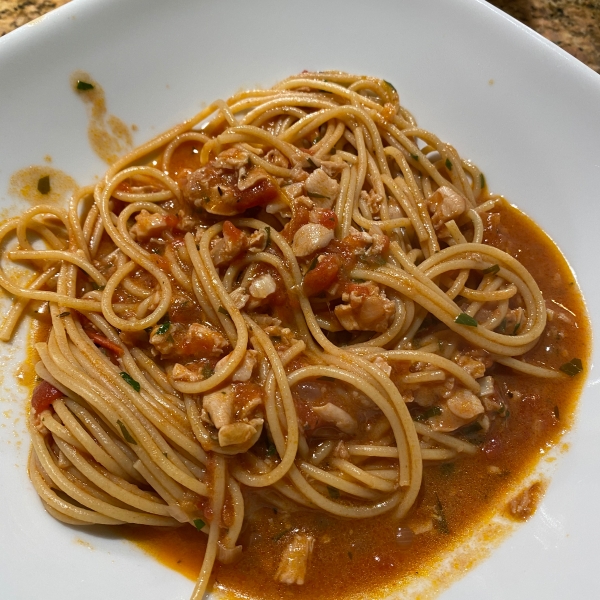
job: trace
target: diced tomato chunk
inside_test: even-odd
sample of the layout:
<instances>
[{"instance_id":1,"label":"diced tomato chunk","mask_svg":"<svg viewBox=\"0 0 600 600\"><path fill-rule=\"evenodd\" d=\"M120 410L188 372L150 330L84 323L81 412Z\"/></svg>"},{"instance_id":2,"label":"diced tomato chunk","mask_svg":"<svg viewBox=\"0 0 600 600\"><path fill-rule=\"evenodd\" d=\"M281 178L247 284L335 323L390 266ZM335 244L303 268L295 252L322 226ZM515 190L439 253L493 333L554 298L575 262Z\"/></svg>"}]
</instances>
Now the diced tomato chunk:
<instances>
[{"instance_id":1,"label":"diced tomato chunk","mask_svg":"<svg viewBox=\"0 0 600 600\"><path fill-rule=\"evenodd\" d=\"M32 394L31 403L34 413L38 414L49 408L54 400L64 397L63 393L55 387L46 381L43 381L37 385Z\"/></svg>"},{"instance_id":2,"label":"diced tomato chunk","mask_svg":"<svg viewBox=\"0 0 600 600\"><path fill-rule=\"evenodd\" d=\"M244 237L244 232L231 223L231 221L226 220L223 224L223 234L232 244L236 244L240 242Z\"/></svg>"},{"instance_id":3,"label":"diced tomato chunk","mask_svg":"<svg viewBox=\"0 0 600 600\"><path fill-rule=\"evenodd\" d=\"M334 230L336 227L338 222L336 213L332 210L326 209L320 209L317 214L318 214L318 222L329 229Z\"/></svg>"},{"instance_id":4,"label":"diced tomato chunk","mask_svg":"<svg viewBox=\"0 0 600 600\"><path fill-rule=\"evenodd\" d=\"M277 198L279 193L277 188L270 179L264 179L259 181L248 189L241 191L240 198L237 202L237 208L239 212L257 206L263 206L273 201Z\"/></svg>"},{"instance_id":5,"label":"diced tomato chunk","mask_svg":"<svg viewBox=\"0 0 600 600\"><path fill-rule=\"evenodd\" d=\"M325 254L320 259L315 268L307 272L303 281L303 287L305 292L308 297L313 296L328 289L337 279L341 264L341 260L338 254Z\"/></svg>"}]
</instances>

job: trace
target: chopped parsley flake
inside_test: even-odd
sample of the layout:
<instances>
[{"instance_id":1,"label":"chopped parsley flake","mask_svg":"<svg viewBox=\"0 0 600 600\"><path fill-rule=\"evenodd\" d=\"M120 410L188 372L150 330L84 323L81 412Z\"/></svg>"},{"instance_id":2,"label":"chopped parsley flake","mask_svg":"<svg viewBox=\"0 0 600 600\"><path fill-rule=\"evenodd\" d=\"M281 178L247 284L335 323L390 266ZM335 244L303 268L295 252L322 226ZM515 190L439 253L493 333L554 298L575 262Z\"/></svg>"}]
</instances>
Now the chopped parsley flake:
<instances>
[{"instance_id":1,"label":"chopped parsley flake","mask_svg":"<svg viewBox=\"0 0 600 600\"><path fill-rule=\"evenodd\" d=\"M77 90L84 91L90 90L94 89L94 85L84 81L80 80L78 80L76 86Z\"/></svg>"},{"instance_id":2,"label":"chopped parsley flake","mask_svg":"<svg viewBox=\"0 0 600 600\"><path fill-rule=\"evenodd\" d=\"M560 370L565 373L571 377L573 377L583 371L583 367L582 362L579 358L573 358L572 360L560 366Z\"/></svg>"},{"instance_id":3,"label":"chopped parsley flake","mask_svg":"<svg viewBox=\"0 0 600 600\"><path fill-rule=\"evenodd\" d=\"M141 387L139 383L131 377L128 373L124 372L121 372L120 375L124 380L127 383L137 392L140 392Z\"/></svg>"},{"instance_id":4,"label":"chopped parsley flake","mask_svg":"<svg viewBox=\"0 0 600 600\"><path fill-rule=\"evenodd\" d=\"M131 444L137 445L137 443L133 437L131 435L121 420L117 420L117 424L118 424L121 430L124 440Z\"/></svg>"},{"instance_id":5,"label":"chopped parsley flake","mask_svg":"<svg viewBox=\"0 0 600 600\"><path fill-rule=\"evenodd\" d=\"M455 323L467 326L474 327L478 326L477 320L473 317L465 313L461 313L455 318Z\"/></svg>"},{"instance_id":6,"label":"chopped parsley flake","mask_svg":"<svg viewBox=\"0 0 600 600\"><path fill-rule=\"evenodd\" d=\"M163 323L157 328L156 333L158 335L162 335L168 332L168 331L170 327L170 323L171 322L167 321Z\"/></svg>"},{"instance_id":7,"label":"chopped parsley flake","mask_svg":"<svg viewBox=\"0 0 600 600\"><path fill-rule=\"evenodd\" d=\"M332 499L336 499L339 498L340 494L339 490L336 488L331 486L327 486L327 490L329 494L329 495Z\"/></svg>"},{"instance_id":8,"label":"chopped parsley flake","mask_svg":"<svg viewBox=\"0 0 600 600\"><path fill-rule=\"evenodd\" d=\"M41 177L38 181L37 189L42 195L46 195L50 193L51 190L50 185L50 177L51 176L48 175Z\"/></svg>"},{"instance_id":9,"label":"chopped parsley flake","mask_svg":"<svg viewBox=\"0 0 600 600\"><path fill-rule=\"evenodd\" d=\"M487 268L482 271L483 274L495 274L499 272L500 268L498 264L495 264Z\"/></svg>"}]
</instances>

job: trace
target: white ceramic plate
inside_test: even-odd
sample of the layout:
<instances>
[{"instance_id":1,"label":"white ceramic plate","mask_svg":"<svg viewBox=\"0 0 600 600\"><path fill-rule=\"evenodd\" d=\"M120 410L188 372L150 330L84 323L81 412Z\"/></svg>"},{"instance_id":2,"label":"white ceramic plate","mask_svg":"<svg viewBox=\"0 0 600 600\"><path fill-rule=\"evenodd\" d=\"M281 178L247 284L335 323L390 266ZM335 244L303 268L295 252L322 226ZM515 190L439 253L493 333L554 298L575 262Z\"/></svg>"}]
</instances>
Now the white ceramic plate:
<instances>
[{"instance_id":1,"label":"white ceramic plate","mask_svg":"<svg viewBox=\"0 0 600 600\"><path fill-rule=\"evenodd\" d=\"M435 132L484 169L489 185L529 213L557 241L578 275L596 331L600 323L600 289L596 240L600 216L600 153L600 77L558 48L485 3L477 0L355 1L351 0L286 2L262 0L241 3L219 0L78 0L0 40L0 206L13 214L21 207L7 192L10 173L51 156L53 167L64 170L83 185L106 169L87 144L85 110L69 87L69 75L78 68L89 72L106 89L109 112L138 127L136 144L196 112L205 103L249 86L266 86L303 69L339 69L376 75L393 82L421 125ZM187 599L193 584L122 541L63 526L45 514L26 476L28 442L24 426L24 389L14 384L12 366L19 358L18 343L12 349L0 348L3 391L0 403L0 596L9 600L85 598L89 600ZM443 594L445 600L469 598L502 599L600 597L596 558L600 531L597 503L600 494L600 452L600 406L596 397L597 371L592 366L570 442L572 448L560 461L548 493L535 516L486 560Z\"/></svg>"}]
</instances>

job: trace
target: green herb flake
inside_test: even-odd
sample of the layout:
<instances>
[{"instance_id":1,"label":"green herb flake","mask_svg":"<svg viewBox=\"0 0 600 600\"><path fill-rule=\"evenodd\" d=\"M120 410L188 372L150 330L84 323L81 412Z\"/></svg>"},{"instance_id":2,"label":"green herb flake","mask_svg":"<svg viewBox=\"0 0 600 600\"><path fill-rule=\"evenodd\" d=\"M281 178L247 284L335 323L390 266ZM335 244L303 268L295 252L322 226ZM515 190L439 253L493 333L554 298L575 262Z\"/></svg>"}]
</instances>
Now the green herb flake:
<instances>
[{"instance_id":1,"label":"green herb flake","mask_svg":"<svg viewBox=\"0 0 600 600\"><path fill-rule=\"evenodd\" d=\"M478 323L476 319L466 313L460 313L456 318L454 322L463 325L471 327L477 327Z\"/></svg>"},{"instance_id":2,"label":"green herb flake","mask_svg":"<svg viewBox=\"0 0 600 600\"><path fill-rule=\"evenodd\" d=\"M583 367L582 362L579 358L573 358L572 360L560 366L560 370L565 373L571 377L573 377L583 371Z\"/></svg>"},{"instance_id":3,"label":"green herb flake","mask_svg":"<svg viewBox=\"0 0 600 600\"><path fill-rule=\"evenodd\" d=\"M292 528L289 528L282 531L278 534L273 537L274 542L275 541L278 541L288 533L292 531Z\"/></svg>"},{"instance_id":4,"label":"green herb flake","mask_svg":"<svg viewBox=\"0 0 600 600\"><path fill-rule=\"evenodd\" d=\"M203 379L207 379L211 377L214 373L214 369L208 364L205 364L202 368L202 373Z\"/></svg>"},{"instance_id":5,"label":"green herb flake","mask_svg":"<svg viewBox=\"0 0 600 600\"><path fill-rule=\"evenodd\" d=\"M200 531L205 527L206 523L201 519L194 519L193 521L194 525L198 531Z\"/></svg>"},{"instance_id":6,"label":"green herb flake","mask_svg":"<svg viewBox=\"0 0 600 600\"><path fill-rule=\"evenodd\" d=\"M137 445L137 443L133 437L131 435L121 420L117 420L117 424L120 428L122 435L126 442L131 443L129 444Z\"/></svg>"},{"instance_id":7,"label":"green herb flake","mask_svg":"<svg viewBox=\"0 0 600 600\"><path fill-rule=\"evenodd\" d=\"M273 343L281 343L282 340L281 336L277 335L271 335L270 338Z\"/></svg>"},{"instance_id":8,"label":"green herb flake","mask_svg":"<svg viewBox=\"0 0 600 600\"><path fill-rule=\"evenodd\" d=\"M222 306L219 306L218 311L220 313L226 316L230 317L230 315L228 311Z\"/></svg>"},{"instance_id":9,"label":"green herb flake","mask_svg":"<svg viewBox=\"0 0 600 600\"><path fill-rule=\"evenodd\" d=\"M435 526L441 533L445 534L449 534L450 532L442 504L436 492L436 498L437 500L434 506L434 512Z\"/></svg>"},{"instance_id":10,"label":"green herb flake","mask_svg":"<svg viewBox=\"0 0 600 600\"><path fill-rule=\"evenodd\" d=\"M475 420L475 422L469 424L460 429L461 435L465 436L469 436L480 432L483 428L479 422Z\"/></svg>"},{"instance_id":11,"label":"green herb flake","mask_svg":"<svg viewBox=\"0 0 600 600\"><path fill-rule=\"evenodd\" d=\"M266 456L269 457L271 457L275 455L277 451L275 445L271 443L268 447L266 452Z\"/></svg>"},{"instance_id":12,"label":"green herb flake","mask_svg":"<svg viewBox=\"0 0 600 600\"><path fill-rule=\"evenodd\" d=\"M168 332L171 324L168 320L160 325L159 326L156 331L156 335L162 335Z\"/></svg>"},{"instance_id":13,"label":"green herb flake","mask_svg":"<svg viewBox=\"0 0 600 600\"><path fill-rule=\"evenodd\" d=\"M485 177L483 173L480 173L480 185L481 189L484 189L486 186L486 182Z\"/></svg>"},{"instance_id":14,"label":"green herb flake","mask_svg":"<svg viewBox=\"0 0 600 600\"><path fill-rule=\"evenodd\" d=\"M318 167L316 163L309 157L307 157L307 162L309 163L309 167L305 168L307 170L316 170Z\"/></svg>"},{"instance_id":15,"label":"green herb flake","mask_svg":"<svg viewBox=\"0 0 600 600\"><path fill-rule=\"evenodd\" d=\"M451 171L453 166L451 161L447 158L445 162L445 165L448 170Z\"/></svg>"},{"instance_id":16,"label":"green herb flake","mask_svg":"<svg viewBox=\"0 0 600 600\"><path fill-rule=\"evenodd\" d=\"M120 375L124 380L127 383L137 392L140 392L141 387L140 386L139 382L138 382L132 378L129 374L125 372L121 372Z\"/></svg>"},{"instance_id":17,"label":"green herb flake","mask_svg":"<svg viewBox=\"0 0 600 600\"><path fill-rule=\"evenodd\" d=\"M520 320L519 322L515 324L515 326L511 335L513 336L517 335L517 333L521 325L521 324Z\"/></svg>"},{"instance_id":18,"label":"green herb flake","mask_svg":"<svg viewBox=\"0 0 600 600\"><path fill-rule=\"evenodd\" d=\"M385 84L387 84L393 91L397 93L397 91L393 84L386 80L383 80Z\"/></svg>"},{"instance_id":19,"label":"green herb flake","mask_svg":"<svg viewBox=\"0 0 600 600\"><path fill-rule=\"evenodd\" d=\"M434 416L438 416L442 414L442 410L440 406L431 406L426 410L422 413L415 417L415 420L422 422L422 421L426 421Z\"/></svg>"},{"instance_id":20,"label":"green herb flake","mask_svg":"<svg viewBox=\"0 0 600 600\"><path fill-rule=\"evenodd\" d=\"M77 81L76 89L81 91L85 91L94 89L94 85L84 81L80 80Z\"/></svg>"},{"instance_id":21,"label":"green herb flake","mask_svg":"<svg viewBox=\"0 0 600 600\"><path fill-rule=\"evenodd\" d=\"M507 322L506 318L503 318L499 326L498 325L498 330L503 333L505 332L506 328Z\"/></svg>"},{"instance_id":22,"label":"green herb flake","mask_svg":"<svg viewBox=\"0 0 600 600\"><path fill-rule=\"evenodd\" d=\"M71 313L67 311L68 312L64 312L59 315L59 318L63 318L70 315Z\"/></svg>"},{"instance_id":23,"label":"green herb flake","mask_svg":"<svg viewBox=\"0 0 600 600\"><path fill-rule=\"evenodd\" d=\"M498 264L495 264L483 270L482 271L483 274L495 274L499 272L500 268Z\"/></svg>"},{"instance_id":24,"label":"green herb flake","mask_svg":"<svg viewBox=\"0 0 600 600\"><path fill-rule=\"evenodd\" d=\"M338 489L334 487L330 486L327 486L327 490L329 495L332 499L337 499L340 497L340 493Z\"/></svg>"},{"instance_id":25,"label":"green herb flake","mask_svg":"<svg viewBox=\"0 0 600 600\"><path fill-rule=\"evenodd\" d=\"M271 238L271 229L268 225L265 229L266 240L265 247L266 248L270 246Z\"/></svg>"},{"instance_id":26,"label":"green herb flake","mask_svg":"<svg viewBox=\"0 0 600 600\"><path fill-rule=\"evenodd\" d=\"M418 155L414 154L411 153L410 156L413 160L418 161L419 161L419 159Z\"/></svg>"},{"instance_id":27,"label":"green herb flake","mask_svg":"<svg viewBox=\"0 0 600 600\"><path fill-rule=\"evenodd\" d=\"M307 192L307 194L310 198L321 199L329 199L329 196L324 195L314 192Z\"/></svg>"},{"instance_id":28,"label":"green herb flake","mask_svg":"<svg viewBox=\"0 0 600 600\"><path fill-rule=\"evenodd\" d=\"M40 178L39 177L37 188L39 192L43 195L45 195L49 194L51 190L50 185L50 177L51 176L47 175Z\"/></svg>"},{"instance_id":29,"label":"green herb flake","mask_svg":"<svg viewBox=\"0 0 600 600\"><path fill-rule=\"evenodd\" d=\"M447 477L453 474L455 470L455 464L453 463L443 463L440 467L440 471L443 476Z\"/></svg>"},{"instance_id":30,"label":"green herb flake","mask_svg":"<svg viewBox=\"0 0 600 600\"><path fill-rule=\"evenodd\" d=\"M307 270L307 273L314 269L317 265L318 261L318 257L315 257L311 262Z\"/></svg>"},{"instance_id":31,"label":"green herb flake","mask_svg":"<svg viewBox=\"0 0 600 600\"><path fill-rule=\"evenodd\" d=\"M553 409L553 414L556 420L560 420L560 415L559 408L556 404Z\"/></svg>"}]
</instances>

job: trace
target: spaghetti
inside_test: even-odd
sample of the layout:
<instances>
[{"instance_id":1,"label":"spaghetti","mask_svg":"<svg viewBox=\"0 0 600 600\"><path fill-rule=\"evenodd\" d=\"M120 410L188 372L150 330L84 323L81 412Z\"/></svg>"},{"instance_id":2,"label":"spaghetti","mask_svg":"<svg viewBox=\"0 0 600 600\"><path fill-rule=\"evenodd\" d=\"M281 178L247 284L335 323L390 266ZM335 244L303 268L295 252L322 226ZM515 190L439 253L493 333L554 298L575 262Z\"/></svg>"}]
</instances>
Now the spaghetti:
<instances>
[{"instance_id":1,"label":"spaghetti","mask_svg":"<svg viewBox=\"0 0 600 600\"><path fill-rule=\"evenodd\" d=\"M8 341L29 303L48 311L51 324L46 341L37 344L39 384L32 396L30 477L49 514L71 525L135 523L163 527L187 522L208 535L207 550L192 598L202 599L215 561L234 562L240 555L245 499L252 494L275 506L309 507L347 519L364 519L390 512L401 522L413 506L421 486L423 464L451 461L478 451L462 434L474 425L484 431L506 410L489 369L495 362L537 377L564 377L562 373L518 359L536 344L546 325L546 306L533 276L512 256L483 242L483 217L504 200L488 193L482 173L447 144L418 126L389 82L373 78L326 71L288 78L269 90L247 91L214 103L194 117L116 161L99 184L76 191L67 209L38 205L0 227L4 261L29 265L36 276L25 286L13 271L0 270L0 285L15 298L0 333ZM285 584L303 584L315 538L298 530L272 576Z\"/></svg>"}]
</instances>

